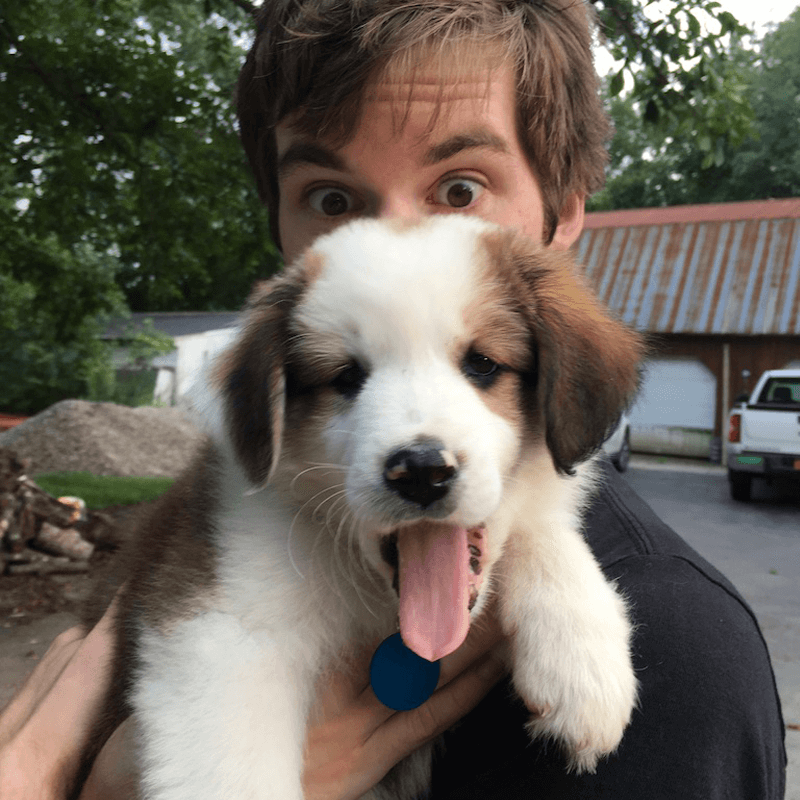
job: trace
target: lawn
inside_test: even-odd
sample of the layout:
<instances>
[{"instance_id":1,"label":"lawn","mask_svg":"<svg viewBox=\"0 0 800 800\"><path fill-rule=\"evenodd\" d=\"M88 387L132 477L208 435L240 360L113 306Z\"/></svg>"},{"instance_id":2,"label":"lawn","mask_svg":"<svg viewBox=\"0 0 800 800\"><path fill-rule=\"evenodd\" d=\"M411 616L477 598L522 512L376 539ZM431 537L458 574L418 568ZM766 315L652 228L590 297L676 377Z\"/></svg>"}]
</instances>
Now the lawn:
<instances>
[{"instance_id":1,"label":"lawn","mask_svg":"<svg viewBox=\"0 0 800 800\"><path fill-rule=\"evenodd\" d=\"M53 472L35 475L34 480L44 490L55 497L68 496L76 496L84 500L90 509L100 509L115 505L128 505L153 500L166 491L174 482L173 478L153 477L131 477L99 476L86 472Z\"/></svg>"}]
</instances>

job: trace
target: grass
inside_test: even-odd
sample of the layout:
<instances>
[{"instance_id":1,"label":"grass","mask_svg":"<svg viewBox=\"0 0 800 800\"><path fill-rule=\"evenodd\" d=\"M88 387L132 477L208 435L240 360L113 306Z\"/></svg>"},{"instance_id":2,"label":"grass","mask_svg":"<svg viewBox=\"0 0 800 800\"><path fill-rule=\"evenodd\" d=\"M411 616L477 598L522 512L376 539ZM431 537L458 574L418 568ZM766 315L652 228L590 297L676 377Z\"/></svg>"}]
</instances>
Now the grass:
<instances>
[{"instance_id":1,"label":"grass","mask_svg":"<svg viewBox=\"0 0 800 800\"><path fill-rule=\"evenodd\" d=\"M153 500L166 491L174 482L172 478L156 477L131 477L99 476L86 472L54 472L35 475L34 479L39 486L53 496L76 496L84 500L90 509L100 509L114 505L128 505Z\"/></svg>"}]
</instances>

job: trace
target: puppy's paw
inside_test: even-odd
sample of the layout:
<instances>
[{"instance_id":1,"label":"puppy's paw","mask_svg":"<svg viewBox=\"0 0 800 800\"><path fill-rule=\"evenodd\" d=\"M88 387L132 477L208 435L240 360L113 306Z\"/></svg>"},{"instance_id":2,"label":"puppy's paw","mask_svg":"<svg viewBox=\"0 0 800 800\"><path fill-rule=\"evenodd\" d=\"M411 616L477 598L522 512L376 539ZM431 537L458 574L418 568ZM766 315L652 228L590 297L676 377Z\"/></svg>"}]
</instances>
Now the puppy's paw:
<instances>
[{"instance_id":1,"label":"puppy's paw","mask_svg":"<svg viewBox=\"0 0 800 800\"><path fill-rule=\"evenodd\" d=\"M556 670L538 670L530 662L524 664L525 659L516 658L514 680L517 690L531 713L527 729L532 738L542 737L556 741L564 747L570 768L578 773L594 772L598 761L617 749L636 703L637 685L627 649L616 658L599 660L575 657Z\"/></svg>"}]
</instances>

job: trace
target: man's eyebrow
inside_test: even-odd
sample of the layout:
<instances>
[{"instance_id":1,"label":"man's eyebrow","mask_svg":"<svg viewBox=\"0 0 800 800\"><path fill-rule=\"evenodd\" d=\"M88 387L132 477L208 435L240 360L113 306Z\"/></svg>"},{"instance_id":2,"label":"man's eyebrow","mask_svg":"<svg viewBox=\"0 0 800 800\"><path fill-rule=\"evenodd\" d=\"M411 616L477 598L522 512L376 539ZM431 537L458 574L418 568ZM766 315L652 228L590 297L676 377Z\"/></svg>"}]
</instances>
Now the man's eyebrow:
<instances>
[{"instance_id":1,"label":"man's eyebrow","mask_svg":"<svg viewBox=\"0 0 800 800\"><path fill-rule=\"evenodd\" d=\"M298 141L289 146L285 153L278 160L277 168L279 177L286 177L296 166L311 165L337 170L344 170L344 162L336 153L313 142Z\"/></svg>"},{"instance_id":2,"label":"man's eyebrow","mask_svg":"<svg viewBox=\"0 0 800 800\"><path fill-rule=\"evenodd\" d=\"M431 147L427 152L424 159L424 164L429 167L450 158L465 150L479 148L485 148L508 154L510 148L504 139L490 132L480 130L453 136Z\"/></svg>"}]
</instances>

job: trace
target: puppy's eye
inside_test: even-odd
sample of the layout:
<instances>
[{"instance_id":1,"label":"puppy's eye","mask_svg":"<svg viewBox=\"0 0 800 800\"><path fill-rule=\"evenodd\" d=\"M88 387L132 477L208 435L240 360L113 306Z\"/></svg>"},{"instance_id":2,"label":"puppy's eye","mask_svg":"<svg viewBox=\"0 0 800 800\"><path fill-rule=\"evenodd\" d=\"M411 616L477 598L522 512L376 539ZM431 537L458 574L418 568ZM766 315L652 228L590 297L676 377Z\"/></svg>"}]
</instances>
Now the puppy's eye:
<instances>
[{"instance_id":1,"label":"puppy's eye","mask_svg":"<svg viewBox=\"0 0 800 800\"><path fill-rule=\"evenodd\" d=\"M356 396L363 386L367 378L367 372L358 362L352 361L333 378L331 385L334 389L346 398L352 398Z\"/></svg>"},{"instance_id":2,"label":"puppy's eye","mask_svg":"<svg viewBox=\"0 0 800 800\"><path fill-rule=\"evenodd\" d=\"M500 374L501 366L490 358L474 350L470 350L465 357L462 365L462 369L465 375L474 383L481 388L487 388L492 385Z\"/></svg>"}]
</instances>

